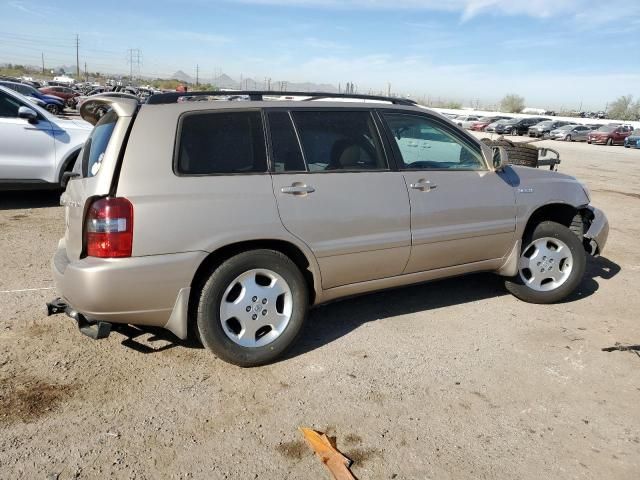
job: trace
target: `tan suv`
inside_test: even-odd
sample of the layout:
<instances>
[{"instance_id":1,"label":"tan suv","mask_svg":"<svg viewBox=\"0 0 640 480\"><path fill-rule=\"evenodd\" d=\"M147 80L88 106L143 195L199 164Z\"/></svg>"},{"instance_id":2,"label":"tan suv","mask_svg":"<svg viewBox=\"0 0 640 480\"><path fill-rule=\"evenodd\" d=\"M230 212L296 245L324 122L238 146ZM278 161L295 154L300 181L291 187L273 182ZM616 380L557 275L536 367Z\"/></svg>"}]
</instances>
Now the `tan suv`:
<instances>
[{"instance_id":1,"label":"tan suv","mask_svg":"<svg viewBox=\"0 0 640 480\"><path fill-rule=\"evenodd\" d=\"M314 95L298 101L275 101L255 92L242 101L226 101L212 94L158 94L143 105L124 99L101 99L83 104L82 116L96 125L80 155L75 178L71 179L60 201L65 207L66 232L51 263L60 297L48 305L50 313L65 312L77 320L82 331L97 339L108 335L113 323L164 327L183 340L192 334L222 359L243 367L271 362L293 343L302 329L309 307L347 296L473 272L491 271L506 277L506 289L526 302L547 303L562 300L578 286L584 274L587 253L596 255L604 248L609 228L604 213L590 206L589 192L575 179L557 172L505 165L504 150L489 148L445 118L405 100L371 97L322 101ZM95 113L106 106L112 109L96 122Z\"/></svg>"}]
</instances>

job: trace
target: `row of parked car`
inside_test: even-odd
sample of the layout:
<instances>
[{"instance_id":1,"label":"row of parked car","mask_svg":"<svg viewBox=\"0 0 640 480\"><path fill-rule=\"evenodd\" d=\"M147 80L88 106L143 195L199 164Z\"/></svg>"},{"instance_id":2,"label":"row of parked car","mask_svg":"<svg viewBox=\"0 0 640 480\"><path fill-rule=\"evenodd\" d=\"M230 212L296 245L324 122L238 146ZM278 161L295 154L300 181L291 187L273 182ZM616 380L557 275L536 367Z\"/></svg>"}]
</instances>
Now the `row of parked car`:
<instances>
[{"instance_id":1,"label":"row of parked car","mask_svg":"<svg viewBox=\"0 0 640 480\"><path fill-rule=\"evenodd\" d=\"M25 96L33 103L45 109L54 115L62 114L66 108L78 110L86 99L95 95L136 99L141 102L154 93L159 93L151 88L130 86L104 86L88 83L79 83L72 85L64 85L53 82L46 85L36 82L10 77L0 77L0 85L15 91Z\"/></svg>"},{"instance_id":2,"label":"row of parked car","mask_svg":"<svg viewBox=\"0 0 640 480\"><path fill-rule=\"evenodd\" d=\"M619 123L599 124L591 124L585 125L563 120L554 120L543 117L535 117L515 118L507 116L484 116L444 114L460 127L475 131L481 131L503 135L526 135L536 138L545 138L554 140L573 141L585 141L590 144L615 145L623 145L628 148L640 148L640 129L634 130L633 126Z\"/></svg>"}]
</instances>

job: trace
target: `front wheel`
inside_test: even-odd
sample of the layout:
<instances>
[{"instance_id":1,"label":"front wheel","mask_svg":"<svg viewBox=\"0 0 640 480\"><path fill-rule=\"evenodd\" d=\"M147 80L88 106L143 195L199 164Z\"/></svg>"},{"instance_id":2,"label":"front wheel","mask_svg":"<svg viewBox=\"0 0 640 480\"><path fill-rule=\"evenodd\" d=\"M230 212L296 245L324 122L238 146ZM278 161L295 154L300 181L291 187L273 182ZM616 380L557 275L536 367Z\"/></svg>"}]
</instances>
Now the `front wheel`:
<instances>
[{"instance_id":1,"label":"front wheel","mask_svg":"<svg viewBox=\"0 0 640 480\"><path fill-rule=\"evenodd\" d=\"M606 143L607 146L612 146L613 144L613 139L611 138L609 138Z\"/></svg>"},{"instance_id":2,"label":"front wheel","mask_svg":"<svg viewBox=\"0 0 640 480\"><path fill-rule=\"evenodd\" d=\"M578 236L565 226L554 222L547 221L539 224L523 241L523 246L518 264L518 275L506 281L505 285L508 291L518 298L526 302L542 304L554 303L562 300L572 293L578 286L583 278L586 266L586 252Z\"/></svg>"},{"instance_id":3,"label":"front wheel","mask_svg":"<svg viewBox=\"0 0 640 480\"><path fill-rule=\"evenodd\" d=\"M198 333L203 344L222 360L243 367L250 367L266 364L281 356L294 342L301 331L305 321L308 304L308 291L304 277L296 265L284 254L271 250L254 250L241 253L227 260L211 274L201 290L196 317Z\"/></svg>"},{"instance_id":4,"label":"front wheel","mask_svg":"<svg viewBox=\"0 0 640 480\"><path fill-rule=\"evenodd\" d=\"M565 139L566 141L571 142L572 140L572 139L571 135L567 135Z\"/></svg>"}]
</instances>

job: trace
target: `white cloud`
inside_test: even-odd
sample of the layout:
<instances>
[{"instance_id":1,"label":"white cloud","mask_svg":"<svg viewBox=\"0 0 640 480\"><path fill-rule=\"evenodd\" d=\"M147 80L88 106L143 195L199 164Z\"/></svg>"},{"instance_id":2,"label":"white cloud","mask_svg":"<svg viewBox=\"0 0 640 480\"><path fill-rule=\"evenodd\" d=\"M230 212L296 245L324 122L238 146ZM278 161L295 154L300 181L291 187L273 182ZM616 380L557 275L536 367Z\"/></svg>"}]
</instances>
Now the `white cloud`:
<instances>
[{"instance_id":1,"label":"white cloud","mask_svg":"<svg viewBox=\"0 0 640 480\"><path fill-rule=\"evenodd\" d=\"M561 12L572 11L578 11L581 4L589 3L582 0L514 0L510 1L498 0L396 0L392 1L388 0L236 0L236 2L267 5L279 5L295 7L314 7L352 9L395 9L418 10L434 10L460 12L463 19L468 19L482 13L498 13L510 15L525 15L537 17L544 17Z\"/></svg>"}]
</instances>

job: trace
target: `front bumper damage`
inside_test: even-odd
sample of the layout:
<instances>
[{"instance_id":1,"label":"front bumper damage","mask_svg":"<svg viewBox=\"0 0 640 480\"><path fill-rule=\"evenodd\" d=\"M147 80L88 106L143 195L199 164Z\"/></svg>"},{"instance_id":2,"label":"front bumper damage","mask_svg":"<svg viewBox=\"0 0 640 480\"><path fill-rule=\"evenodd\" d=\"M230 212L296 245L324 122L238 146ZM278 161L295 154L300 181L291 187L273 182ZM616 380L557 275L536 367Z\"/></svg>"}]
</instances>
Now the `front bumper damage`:
<instances>
[{"instance_id":1,"label":"front bumper damage","mask_svg":"<svg viewBox=\"0 0 640 480\"><path fill-rule=\"evenodd\" d=\"M585 247L590 254L594 256L599 256L604 249L608 238L609 230L609 224L605 214L601 210L588 205L587 210L588 219L590 223L588 228L584 236Z\"/></svg>"}]
</instances>

